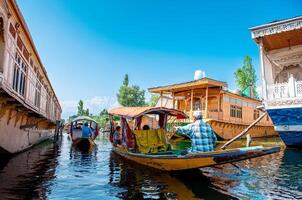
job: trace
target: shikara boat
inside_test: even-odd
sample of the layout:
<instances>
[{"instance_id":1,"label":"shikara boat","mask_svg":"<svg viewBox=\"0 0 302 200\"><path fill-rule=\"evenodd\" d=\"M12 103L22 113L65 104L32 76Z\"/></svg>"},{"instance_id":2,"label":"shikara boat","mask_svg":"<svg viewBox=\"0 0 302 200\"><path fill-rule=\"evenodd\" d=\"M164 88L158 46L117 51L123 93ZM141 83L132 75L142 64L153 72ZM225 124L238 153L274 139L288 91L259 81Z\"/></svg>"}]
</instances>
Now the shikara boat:
<instances>
[{"instance_id":1,"label":"shikara boat","mask_svg":"<svg viewBox=\"0 0 302 200\"><path fill-rule=\"evenodd\" d=\"M70 123L69 137L73 140L72 141L74 146L83 151L90 151L95 145L94 139L97 137L99 133L99 129L98 124L96 121L89 117L85 116L81 116L76 118ZM85 122L89 123L88 124L88 125L92 131L92 133L91 137L87 138L83 138L82 135L82 128Z\"/></svg>"},{"instance_id":2,"label":"shikara boat","mask_svg":"<svg viewBox=\"0 0 302 200\"><path fill-rule=\"evenodd\" d=\"M165 171L172 171L194 169L198 168L218 165L227 163L231 163L243 160L275 153L280 151L280 147L264 147L260 146L248 147L197 153L184 153L184 151L176 150L171 147L166 136L172 131L167 129L167 124L168 118L184 119L188 117L186 114L179 110L162 107L122 107L113 109L109 112L109 116L111 124L110 139L113 145L113 151L125 158L143 165ZM122 145L114 145L113 140L113 136L116 123L113 116L118 116L120 119ZM147 125L143 122L148 122L149 130L141 130L141 127ZM152 116L156 116L152 118L158 123L150 122L149 118Z\"/></svg>"}]
</instances>

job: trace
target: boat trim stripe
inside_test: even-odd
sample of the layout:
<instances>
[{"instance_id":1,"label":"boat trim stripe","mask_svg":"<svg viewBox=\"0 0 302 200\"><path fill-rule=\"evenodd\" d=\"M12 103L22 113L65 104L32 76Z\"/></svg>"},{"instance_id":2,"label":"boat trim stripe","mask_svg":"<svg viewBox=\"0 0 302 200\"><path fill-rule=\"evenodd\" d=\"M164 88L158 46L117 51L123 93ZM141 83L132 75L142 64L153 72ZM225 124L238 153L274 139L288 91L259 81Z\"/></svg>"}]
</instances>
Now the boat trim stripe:
<instances>
[{"instance_id":1,"label":"boat trim stripe","mask_svg":"<svg viewBox=\"0 0 302 200\"><path fill-rule=\"evenodd\" d=\"M274 126L276 131L281 132L302 132L302 125L278 125Z\"/></svg>"}]
</instances>

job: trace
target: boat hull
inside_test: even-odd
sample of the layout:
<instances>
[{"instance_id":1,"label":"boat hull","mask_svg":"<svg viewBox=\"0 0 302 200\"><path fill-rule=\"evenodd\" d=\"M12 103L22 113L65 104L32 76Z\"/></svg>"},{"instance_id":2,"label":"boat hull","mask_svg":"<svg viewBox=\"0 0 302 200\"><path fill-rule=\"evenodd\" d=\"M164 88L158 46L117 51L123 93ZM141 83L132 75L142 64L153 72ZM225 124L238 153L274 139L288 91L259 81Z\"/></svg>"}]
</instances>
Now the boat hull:
<instances>
[{"instance_id":1,"label":"boat hull","mask_svg":"<svg viewBox=\"0 0 302 200\"><path fill-rule=\"evenodd\" d=\"M199 168L213 166L222 164L235 162L251 158L262 156L280 151L280 147L274 147L268 148L262 147L258 147L235 149L220 151L210 152L206 152L194 154L178 155L152 155L133 153L128 153L125 149L118 147L113 147L113 151L125 158L135 162L143 165L165 171L173 171L194 169Z\"/></svg>"},{"instance_id":2,"label":"boat hull","mask_svg":"<svg viewBox=\"0 0 302 200\"><path fill-rule=\"evenodd\" d=\"M79 149L81 151L88 151L88 152L92 150L93 149L95 145L94 141L90 138L89 139L87 138L80 138L73 140L73 145Z\"/></svg>"},{"instance_id":3,"label":"boat hull","mask_svg":"<svg viewBox=\"0 0 302 200\"><path fill-rule=\"evenodd\" d=\"M209 120L208 122L211 126L214 131L218 136L224 140L228 140L233 138L239 134L248 127L249 124L232 123L228 122L213 120ZM249 133L253 138L270 137L277 136L277 134L275 131L273 126L261 126L257 125L249 130Z\"/></svg>"},{"instance_id":4,"label":"boat hull","mask_svg":"<svg viewBox=\"0 0 302 200\"><path fill-rule=\"evenodd\" d=\"M23 121L21 120L20 120L16 122L15 119L11 120L10 120L8 112L1 118L0 123L0 154L15 154L26 150L30 148L34 145L46 140L52 139L54 138L55 130L53 129L37 129L33 128L25 129L21 129L20 127L24 122L25 124L25 116Z\"/></svg>"},{"instance_id":5,"label":"boat hull","mask_svg":"<svg viewBox=\"0 0 302 200\"><path fill-rule=\"evenodd\" d=\"M267 111L273 122L276 130L285 144L290 147L302 148L302 107L297 107L299 108L283 108L271 109L267 109Z\"/></svg>"}]
</instances>

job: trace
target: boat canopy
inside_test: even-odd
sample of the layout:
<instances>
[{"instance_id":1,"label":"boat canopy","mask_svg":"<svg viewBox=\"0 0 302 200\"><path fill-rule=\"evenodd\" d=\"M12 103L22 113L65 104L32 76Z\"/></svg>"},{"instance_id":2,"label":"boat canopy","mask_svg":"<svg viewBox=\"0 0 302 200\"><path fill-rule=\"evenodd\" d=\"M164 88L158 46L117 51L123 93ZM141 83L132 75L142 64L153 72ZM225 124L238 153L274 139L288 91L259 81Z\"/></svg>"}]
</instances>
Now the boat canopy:
<instances>
[{"instance_id":1,"label":"boat canopy","mask_svg":"<svg viewBox=\"0 0 302 200\"><path fill-rule=\"evenodd\" d=\"M164 114L172 116L174 116L178 119L185 119L189 117L183 112L179 110L167 108L165 107L119 107L112 109L109 113L109 115L114 115L131 120L135 119L141 116L149 114Z\"/></svg>"},{"instance_id":2,"label":"boat canopy","mask_svg":"<svg viewBox=\"0 0 302 200\"><path fill-rule=\"evenodd\" d=\"M71 123L79 121L91 121L97 124L97 122L91 118L87 116L79 116L75 118Z\"/></svg>"}]
</instances>

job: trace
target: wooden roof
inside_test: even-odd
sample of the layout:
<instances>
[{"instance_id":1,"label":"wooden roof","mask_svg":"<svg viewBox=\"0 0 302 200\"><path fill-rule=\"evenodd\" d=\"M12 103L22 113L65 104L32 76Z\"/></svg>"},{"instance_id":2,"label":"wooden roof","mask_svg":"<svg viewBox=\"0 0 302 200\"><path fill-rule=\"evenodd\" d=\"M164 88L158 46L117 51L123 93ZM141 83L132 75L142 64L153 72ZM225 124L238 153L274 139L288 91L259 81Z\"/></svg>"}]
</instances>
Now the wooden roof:
<instances>
[{"instance_id":1,"label":"wooden roof","mask_svg":"<svg viewBox=\"0 0 302 200\"><path fill-rule=\"evenodd\" d=\"M302 16L301 16L293 18L279 21L278 21L255 27L254 27L250 29L252 33L252 38L258 43L262 42L264 49L267 51L283 48L294 46L302 44Z\"/></svg>"},{"instance_id":2,"label":"wooden roof","mask_svg":"<svg viewBox=\"0 0 302 200\"><path fill-rule=\"evenodd\" d=\"M176 84L169 85L165 86L161 86L152 88L149 88L148 91L152 93L159 93L163 92L163 93L178 92L190 89L197 89L209 87L226 87L227 85L227 83L225 82L219 81L205 77L199 80L195 80L193 81Z\"/></svg>"},{"instance_id":3,"label":"wooden roof","mask_svg":"<svg viewBox=\"0 0 302 200\"><path fill-rule=\"evenodd\" d=\"M184 119L189 117L183 112L175 109L172 109L164 107L119 107L112 109L109 113L109 115L115 115L128 119L132 120L141 116L149 114L167 114L171 116L175 116L179 119Z\"/></svg>"}]
</instances>

